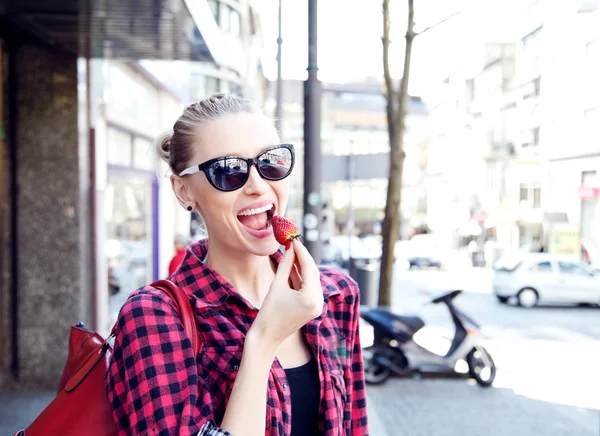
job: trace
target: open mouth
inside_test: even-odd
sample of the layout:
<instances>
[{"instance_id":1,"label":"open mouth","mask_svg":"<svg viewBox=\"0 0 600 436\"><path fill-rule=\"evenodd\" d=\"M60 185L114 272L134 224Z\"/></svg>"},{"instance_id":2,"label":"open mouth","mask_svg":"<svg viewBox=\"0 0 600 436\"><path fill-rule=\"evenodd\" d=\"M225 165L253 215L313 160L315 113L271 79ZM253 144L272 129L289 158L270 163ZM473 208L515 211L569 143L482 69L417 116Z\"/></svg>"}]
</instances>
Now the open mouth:
<instances>
[{"instance_id":1,"label":"open mouth","mask_svg":"<svg viewBox=\"0 0 600 436\"><path fill-rule=\"evenodd\" d=\"M268 229L271 225L272 218L275 212L275 204L273 203L254 209L247 209L241 212L237 216L238 220L247 228L254 231L259 231Z\"/></svg>"}]
</instances>

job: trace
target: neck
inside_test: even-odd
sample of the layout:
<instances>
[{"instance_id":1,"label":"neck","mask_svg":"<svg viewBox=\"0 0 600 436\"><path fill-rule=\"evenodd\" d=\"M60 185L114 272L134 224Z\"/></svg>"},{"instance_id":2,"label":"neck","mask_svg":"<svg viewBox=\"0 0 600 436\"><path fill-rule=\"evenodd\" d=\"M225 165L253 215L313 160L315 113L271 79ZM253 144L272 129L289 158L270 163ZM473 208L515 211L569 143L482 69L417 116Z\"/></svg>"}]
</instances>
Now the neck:
<instances>
[{"instance_id":1,"label":"neck","mask_svg":"<svg viewBox=\"0 0 600 436\"><path fill-rule=\"evenodd\" d=\"M220 274L226 280L234 286L238 293L246 299L257 308L259 309L265 297L274 278L276 268L269 256L258 256L238 251L235 252L220 244L215 239L210 239L208 246L208 253L204 262Z\"/></svg>"}]
</instances>

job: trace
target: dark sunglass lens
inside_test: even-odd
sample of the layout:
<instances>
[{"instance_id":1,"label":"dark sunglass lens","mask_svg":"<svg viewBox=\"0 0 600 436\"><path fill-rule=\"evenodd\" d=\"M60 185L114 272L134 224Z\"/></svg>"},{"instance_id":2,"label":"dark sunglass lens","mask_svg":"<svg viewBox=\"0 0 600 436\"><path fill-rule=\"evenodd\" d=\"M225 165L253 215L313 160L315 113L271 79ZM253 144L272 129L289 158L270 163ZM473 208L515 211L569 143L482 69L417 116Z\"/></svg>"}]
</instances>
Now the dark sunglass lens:
<instances>
[{"instance_id":1,"label":"dark sunglass lens","mask_svg":"<svg viewBox=\"0 0 600 436\"><path fill-rule=\"evenodd\" d=\"M289 175L292 165L292 155L290 150L286 148L279 148L263 153L258 159L259 170L264 177L274 180L279 180L284 178Z\"/></svg>"},{"instance_id":2,"label":"dark sunglass lens","mask_svg":"<svg viewBox=\"0 0 600 436\"><path fill-rule=\"evenodd\" d=\"M233 190L239 188L246 182L248 174L247 165L245 161L238 159L226 159L214 163L210 166L209 171L210 177L215 186L223 190Z\"/></svg>"}]
</instances>

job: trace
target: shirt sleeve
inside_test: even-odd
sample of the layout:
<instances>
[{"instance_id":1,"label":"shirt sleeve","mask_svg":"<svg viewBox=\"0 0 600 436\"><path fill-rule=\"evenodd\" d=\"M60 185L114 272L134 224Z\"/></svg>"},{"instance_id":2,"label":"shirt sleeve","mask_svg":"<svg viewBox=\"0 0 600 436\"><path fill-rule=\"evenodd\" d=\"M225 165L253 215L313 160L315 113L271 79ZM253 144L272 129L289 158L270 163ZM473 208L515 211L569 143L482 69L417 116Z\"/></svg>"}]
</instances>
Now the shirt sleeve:
<instances>
[{"instance_id":1,"label":"shirt sleeve","mask_svg":"<svg viewBox=\"0 0 600 436\"><path fill-rule=\"evenodd\" d=\"M119 315L112 358L106 376L106 388L119 436L231 436L227 432L216 427L213 422L213 403L203 380L199 379L196 358L193 354L191 342L184 329L175 305L166 294L147 289L134 294L126 301Z\"/></svg>"},{"instance_id":2,"label":"shirt sleeve","mask_svg":"<svg viewBox=\"0 0 600 436\"><path fill-rule=\"evenodd\" d=\"M359 330L359 323L360 293L358 287L352 279L349 284L355 296L351 316L351 327L348 346L351 351L350 379L347 385L347 389L351 404L351 436L363 436L368 435L367 404L362 352Z\"/></svg>"}]
</instances>

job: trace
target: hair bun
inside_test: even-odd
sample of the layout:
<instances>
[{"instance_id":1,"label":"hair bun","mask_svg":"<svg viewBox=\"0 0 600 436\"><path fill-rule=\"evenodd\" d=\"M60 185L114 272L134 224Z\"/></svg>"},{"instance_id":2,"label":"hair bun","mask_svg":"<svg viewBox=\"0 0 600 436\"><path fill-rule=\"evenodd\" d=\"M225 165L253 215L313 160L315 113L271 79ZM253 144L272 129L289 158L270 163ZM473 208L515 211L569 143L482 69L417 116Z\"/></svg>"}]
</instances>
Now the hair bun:
<instances>
[{"instance_id":1,"label":"hair bun","mask_svg":"<svg viewBox=\"0 0 600 436\"><path fill-rule=\"evenodd\" d=\"M158 137L156 143L156 150L158 157L170 165L171 145L171 140L174 132L165 132Z\"/></svg>"}]
</instances>

